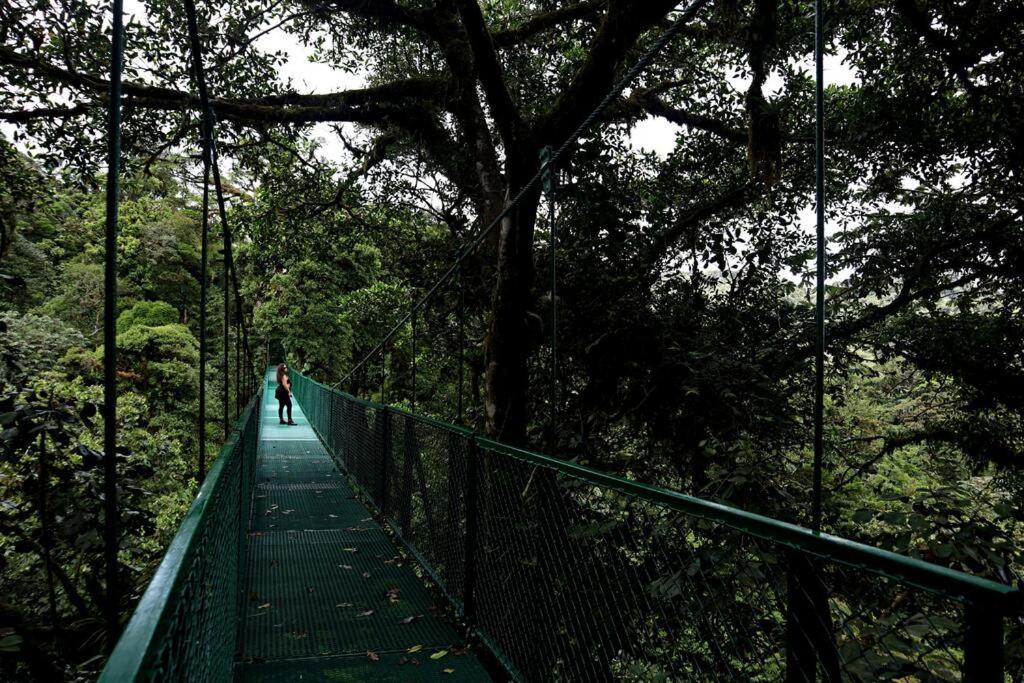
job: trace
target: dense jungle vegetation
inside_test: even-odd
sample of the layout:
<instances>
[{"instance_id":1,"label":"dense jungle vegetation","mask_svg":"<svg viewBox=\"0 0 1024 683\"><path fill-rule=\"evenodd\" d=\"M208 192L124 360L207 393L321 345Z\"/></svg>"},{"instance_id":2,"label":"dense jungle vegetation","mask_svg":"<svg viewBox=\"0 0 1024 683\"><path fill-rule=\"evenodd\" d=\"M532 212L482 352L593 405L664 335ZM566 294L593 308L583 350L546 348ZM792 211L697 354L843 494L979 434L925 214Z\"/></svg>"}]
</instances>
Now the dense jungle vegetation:
<instances>
[{"instance_id":1,"label":"dense jungle vegetation","mask_svg":"<svg viewBox=\"0 0 1024 683\"><path fill-rule=\"evenodd\" d=\"M468 423L490 435L606 470L805 525L810 511L812 407L813 150L812 5L798 0L712 2L581 140L557 171L557 297L551 295L547 200L535 189L467 262L462 277L467 310L464 385ZM852 79L827 89L829 257L825 530L1005 583L1020 583L1024 562L1024 9L1019 0L828 2L828 48ZM327 383L340 381L447 267L468 236L491 220L538 168L541 147L560 144L665 26L677 3L666 0L327 0L228 0L199 7L244 297L251 304L253 339L281 346L296 369ZM3 447L0 469L0 679L87 679L102 667L101 462L104 103L109 43L109 6L93 0L0 1L0 335ZM196 491L200 205L199 122L180 2L144 0L127 30L124 187L121 206L117 332L123 516L122 564L127 618ZM417 357L416 408L452 420L458 371L457 290L450 286L425 310L415 350L406 328L388 353L386 401L410 404L412 353ZM258 40L270 29L307 51L311 62L360 75L364 83L348 90L300 93L278 73L287 58ZM213 260L210 275L210 396L220 397L221 265ZM650 118L675 123L675 143L665 155L639 149L634 137ZM551 392L549 316L553 302L559 308L559 392ZM353 393L380 400L380 369L375 365L346 384ZM222 436L220 402L211 398L205 422L211 459ZM1007 652L1015 672L1024 671L1021 620L1011 627ZM344 155L330 155L325 138L343 143Z\"/></svg>"}]
</instances>

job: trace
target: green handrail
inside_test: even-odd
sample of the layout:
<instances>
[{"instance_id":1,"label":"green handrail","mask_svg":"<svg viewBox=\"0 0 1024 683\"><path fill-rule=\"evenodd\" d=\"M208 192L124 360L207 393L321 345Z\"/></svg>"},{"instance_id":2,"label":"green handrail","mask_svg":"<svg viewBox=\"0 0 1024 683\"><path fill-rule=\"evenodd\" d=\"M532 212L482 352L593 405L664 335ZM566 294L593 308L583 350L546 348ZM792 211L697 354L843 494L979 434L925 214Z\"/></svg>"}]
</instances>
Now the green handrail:
<instances>
[{"instance_id":1,"label":"green handrail","mask_svg":"<svg viewBox=\"0 0 1024 683\"><path fill-rule=\"evenodd\" d=\"M229 467L234 468L237 460L253 454L245 452L246 441L259 431L261 390L251 400L235 424L181 524L102 672L99 681L109 683L160 679L166 658L176 656L166 651L171 645L169 635L175 623L175 613L186 599L199 600L197 595L185 596L196 559L205 550L202 546L204 528L218 512L215 499L226 488L236 484L243 490L243 481L229 482ZM242 478L245 464L239 462L237 477ZM233 653L234 623L232 619L230 654ZM232 665L230 657L225 663L228 671ZM241 495L239 504L245 505L245 496ZM237 595L230 595L231 602L236 602Z\"/></svg>"},{"instance_id":2,"label":"green handrail","mask_svg":"<svg viewBox=\"0 0 1024 683\"><path fill-rule=\"evenodd\" d=\"M458 435L472 437L477 443L502 454L565 474L597 486L602 486L700 518L715 521L766 540L815 555L857 566L962 600L989 599L1005 613L1012 613L1024 608L1024 593L1019 588L840 537L821 532L727 505L706 500L654 485L646 484L607 473L570 461L512 446L480 435L471 429L357 397L294 372L298 376L323 390L338 393L348 400L372 409L385 410Z\"/></svg>"},{"instance_id":3,"label":"green handrail","mask_svg":"<svg viewBox=\"0 0 1024 683\"><path fill-rule=\"evenodd\" d=\"M787 676L797 681L819 662L832 676L847 666L832 640L820 633L832 627L808 628L807 620L829 621L830 598L821 576L878 576L880 581L922 590L916 610L906 613L906 621L922 620L930 628L934 617L950 616L952 608L926 607L926 595L964 605L954 617L961 642L942 644L959 652L964 680L1001 681L1004 618L1024 611L1024 594L1019 588L715 502L612 475L573 462L500 443L463 427L357 397L293 372L297 399L306 406L310 421L327 444L336 444L336 457L397 534L459 611L472 618L475 582L486 583L487 577L478 578L476 532L487 509L477 507L477 477L501 476L502 472L530 472L528 482L544 469L554 475L552 482L564 477L595 492L616 491L621 497L737 532L736 542L744 546L743 538L753 538L789 555L764 565L779 568L790 577L784 600L787 630ZM483 625L476 631L511 672L525 659L509 653L509 642ZM464 505L464 527L447 536L426 521L427 503L447 512L449 522L459 523L459 505ZM375 453L387 439L373 431L386 424L405 433L394 453ZM540 508L519 527L543 531L542 518L563 513ZM489 475L477 475L478 451L491 458ZM563 552L553 540L526 541L541 544L549 554ZM409 497L415 498L422 529L409 516ZM837 599L846 603L859 597L842 592L856 589L840 585ZM414 473L415 468L428 467L439 473L428 484L429 473ZM935 637L951 634L949 624L934 628ZM462 558L451 555L451 548L465 542ZM515 524L502 512L500 525ZM432 445L417 444L420 432ZM585 629L585 618L578 618L576 627ZM734 571L740 575L747 569L737 564ZM407 509L393 511L395 501ZM454 449L446 438L462 444ZM452 459L464 460L452 469ZM834 651L826 656L819 651L830 648ZM453 493L452 487L470 487ZM569 584L571 575L559 577ZM412 477L421 481L411 488Z\"/></svg>"}]
</instances>

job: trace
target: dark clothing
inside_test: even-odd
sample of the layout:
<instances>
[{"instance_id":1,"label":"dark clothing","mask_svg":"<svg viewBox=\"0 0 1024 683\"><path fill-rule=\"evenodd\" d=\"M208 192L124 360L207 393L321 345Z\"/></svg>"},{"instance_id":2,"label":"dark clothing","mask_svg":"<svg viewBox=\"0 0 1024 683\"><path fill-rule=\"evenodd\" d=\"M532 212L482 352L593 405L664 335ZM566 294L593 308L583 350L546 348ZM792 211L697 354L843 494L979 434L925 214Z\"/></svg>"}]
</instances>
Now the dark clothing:
<instances>
[{"instance_id":1,"label":"dark clothing","mask_svg":"<svg viewBox=\"0 0 1024 683\"><path fill-rule=\"evenodd\" d=\"M275 397L279 403L279 419L281 422L285 422L284 413L285 408L287 408L287 421L292 423L292 402L288 390L283 386L278 386L275 392Z\"/></svg>"}]
</instances>

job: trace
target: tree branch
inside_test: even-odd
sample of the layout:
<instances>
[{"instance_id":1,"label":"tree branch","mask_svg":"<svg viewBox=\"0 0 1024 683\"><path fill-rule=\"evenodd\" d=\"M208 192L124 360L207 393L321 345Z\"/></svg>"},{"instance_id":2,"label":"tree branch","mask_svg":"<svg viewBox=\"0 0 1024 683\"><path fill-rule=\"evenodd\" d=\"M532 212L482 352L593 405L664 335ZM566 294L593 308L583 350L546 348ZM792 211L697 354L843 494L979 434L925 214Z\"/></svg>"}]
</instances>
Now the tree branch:
<instances>
[{"instance_id":1,"label":"tree branch","mask_svg":"<svg viewBox=\"0 0 1024 683\"><path fill-rule=\"evenodd\" d=\"M13 111L0 111L0 120L12 123L24 123L32 120L41 119L71 118L89 113L96 106L89 104L79 104L72 107L41 107L27 110Z\"/></svg>"},{"instance_id":2,"label":"tree branch","mask_svg":"<svg viewBox=\"0 0 1024 683\"><path fill-rule=\"evenodd\" d=\"M536 35L567 22L582 19L596 20L600 15L603 8L607 4L607 0L589 0L530 17L517 27L493 32L492 39L495 46L501 48L511 47L523 42Z\"/></svg>"},{"instance_id":3,"label":"tree branch","mask_svg":"<svg viewBox=\"0 0 1024 683\"><path fill-rule=\"evenodd\" d=\"M538 138L543 144L561 141L577 127L602 99L615 81L626 55L643 33L662 19L677 5L676 0L647 0L638 3L610 0L608 9L593 41L587 57L577 70L571 82L558 98L549 111L537 121Z\"/></svg>"},{"instance_id":4,"label":"tree branch","mask_svg":"<svg viewBox=\"0 0 1024 683\"><path fill-rule=\"evenodd\" d=\"M478 78L482 86L500 135L506 148L510 148L516 145L522 137L523 122L506 86L503 69L496 55L491 36L487 28L477 0L455 0L460 17L468 38Z\"/></svg>"}]
</instances>

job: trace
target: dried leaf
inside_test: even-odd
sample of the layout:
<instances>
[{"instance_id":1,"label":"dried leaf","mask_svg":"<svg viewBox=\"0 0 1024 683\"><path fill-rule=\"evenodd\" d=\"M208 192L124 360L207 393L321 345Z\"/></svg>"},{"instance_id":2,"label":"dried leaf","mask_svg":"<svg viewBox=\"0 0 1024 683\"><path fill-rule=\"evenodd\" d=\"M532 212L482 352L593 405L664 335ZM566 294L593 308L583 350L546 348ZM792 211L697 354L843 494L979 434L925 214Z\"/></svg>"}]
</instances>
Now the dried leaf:
<instances>
[{"instance_id":1,"label":"dried leaf","mask_svg":"<svg viewBox=\"0 0 1024 683\"><path fill-rule=\"evenodd\" d=\"M430 655L430 659L434 660L438 660L442 658L448 654L448 650L440 650Z\"/></svg>"},{"instance_id":2,"label":"dried leaf","mask_svg":"<svg viewBox=\"0 0 1024 683\"><path fill-rule=\"evenodd\" d=\"M411 615L397 622L402 625L406 625L414 623L418 617L415 615Z\"/></svg>"},{"instance_id":3,"label":"dried leaf","mask_svg":"<svg viewBox=\"0 0 1024 683\"><path fill-rule=\"evenodd\" d=\"M408 654L409 653L414 653L418 652L422 650L423 646L419 644L417 644L407 649Z\"/></svg>"},{"instance_id":4,"label":"dried leaf","mask_svg":"<svg viewBox=\"0 0 1024 683\"><path fill-rule=\"evenodd\" d=\"M367 571L362 573L363 578L370 578L371 574Z\"/></svg>"},{"instance_id":5,"label":"dried leaf","mask_svg":"<svg viewBox=\"0 0 1024 683\"><path fill-rule=\"evenodd\" d=\"M365 611L358 614L356 615L359 617L366 617L372 615L375 611L371 609Z\"/></svg>"},{"instance_id":6,"label":"dried leaf","mask_svg":"<svg viewBox=\"0 0 1024 683\"><path fill-rule=\"evenodd\" d=\"M358 552L358 548L351 547L347 547L342 549L346 552L354 553Z\"/></svg>"},{"instance_id":7,"label":"dried leaf","mask_svg":"<svg viewBox=\"0 0 1024 683\"><path fill-rule=\"evenodd\" d=\"M386 593L386 597L391 604L397 604L400 600L400 589L396 588L390 588Z\"/></svg>"},{"instance_id":8,"label":"dried leaf","mask_svg":"<svg viewBox=\"0 0 1024 683\"><path fill-rule=\"evenodd\" d=\"M345 570L352 570L353 566L345 564L340 564L339 567Z\"/></svg>"},{"instance_id":9,"label":"dried leaf","mask_svg":"<svg viewBox=\"0 0 1024 683\"><path fill-rule=\"evenodd\" d=\"M455 669L453 668L446 668L441 671L445 674L451 674L455 673Z\"/></svg>"},{"instance_id":10,"label":"dried leaf","mask_svg":"<svg viewBox=\"0 0 1024 683\"><path fill-rule=\"evenodd\" d=\"M367 651L366 655L369 660L376 662L380 660L380 656L376 653L372 651Z\"/></svg>"},{"instance_id":11,"label":"dried leaf","mask_svg":"<svg viewBox=\"0 0 1024 683\"><path fill-rule=\"evenodd\" d=\"M272 603L268 602L258 606L258 609L266 609L270 607Z\"/></svg>"}]
</instances>

